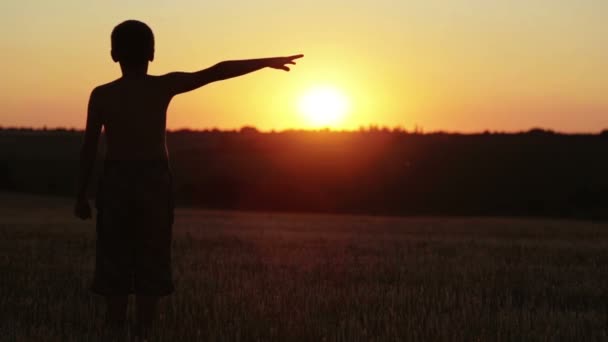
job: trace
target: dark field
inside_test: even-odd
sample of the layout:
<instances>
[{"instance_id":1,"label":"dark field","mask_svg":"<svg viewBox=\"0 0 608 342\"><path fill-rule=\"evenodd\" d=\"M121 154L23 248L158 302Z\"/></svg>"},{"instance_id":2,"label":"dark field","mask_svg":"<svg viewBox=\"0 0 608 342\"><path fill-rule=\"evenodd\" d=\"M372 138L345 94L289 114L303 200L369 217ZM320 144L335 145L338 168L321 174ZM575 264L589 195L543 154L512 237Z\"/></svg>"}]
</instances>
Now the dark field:
<instances>
[{"instance_id":1,"label":"dark field","mask_svg":"<svg viewBox=\"0 0 608 342\"><path fill-rule=\"evenodd\" d=\"M178 292L162 301L163 312L157 333L161 341L564 341L608 341L608 225L587 222L488 218L398 218L178 210L174 236L174 277ZM96 341L102 312L101 300L86 291L93 269L94 245L94 226L92 221L82 223L72 218L70 200L7 194L0 196L0 341Z\"/></svg>"}]
</instances>

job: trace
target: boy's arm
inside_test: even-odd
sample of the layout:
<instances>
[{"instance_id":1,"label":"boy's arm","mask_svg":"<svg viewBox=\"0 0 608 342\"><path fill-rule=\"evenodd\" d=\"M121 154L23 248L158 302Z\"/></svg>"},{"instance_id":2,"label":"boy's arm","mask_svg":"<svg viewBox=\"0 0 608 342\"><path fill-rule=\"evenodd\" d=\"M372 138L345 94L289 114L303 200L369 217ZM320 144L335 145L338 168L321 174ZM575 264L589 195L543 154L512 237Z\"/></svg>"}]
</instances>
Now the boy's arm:
<instances>
[{"instance_id":1,"label":"boy's arm","mask_svg":"<svg viewBox=\"0 0 608 342\"><path fill-rule=\"evenodd\" d=\"M301 55L294 55L292 56L230 61L221 62L209 68L195 72L174 72L164 76L173 95L193 90L210 83L244 75L267 67L288 71L291 69L286 65L295 65L294 60L304 57Z\"/></svg>"},{"instance_id":2,"label":"boy's arm","mask_svg":"<svg viewBox=\"0 0 608 342\"><path fill-rule=\"evenodd\" d=\"M91 211L88 203L87 194L90 177L95 163L99 137L101 132L102 122L97 104L97 97L95 89L91 94L88 105L88 109L86 127L84 139L80 155L80 167L78 181L78 185L76 204L74 211L75 215L83 220L91 217Z\"/></svg>"}]
</instances>

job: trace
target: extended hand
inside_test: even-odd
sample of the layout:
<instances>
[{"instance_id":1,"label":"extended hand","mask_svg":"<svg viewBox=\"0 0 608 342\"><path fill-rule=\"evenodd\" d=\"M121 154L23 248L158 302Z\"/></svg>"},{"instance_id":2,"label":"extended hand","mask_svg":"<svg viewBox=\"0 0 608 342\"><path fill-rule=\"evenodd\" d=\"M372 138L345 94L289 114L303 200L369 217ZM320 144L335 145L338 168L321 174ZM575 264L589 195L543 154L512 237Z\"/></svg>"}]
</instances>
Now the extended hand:
<instances>
[{"instance_id":1,"label":"extended hand","mask_svg":"<svg viewBox=\"0 0 608 342\"><path fill-rule=\"evenodd\" d=\"M78 198L74 207L74 215L78 218L84 220L88 219L92 217L91 213L91 209L88 200L85 198Z\"/></svg>"},{"instance_id":2,"label":"extended hand","mask_svg":"<svg viewBox=\"0 0 608 342\"><path fill-rule=\"evenodd\" d=\"M293 61L295 60L304 57L303 53L298 55L295 55L286 57L282 57L272 58L269 62L269 67L286 71L290 71L290 69L287 65L292 64L290 65L295 65L297 64Z\"/></svg>"}]
</instances>

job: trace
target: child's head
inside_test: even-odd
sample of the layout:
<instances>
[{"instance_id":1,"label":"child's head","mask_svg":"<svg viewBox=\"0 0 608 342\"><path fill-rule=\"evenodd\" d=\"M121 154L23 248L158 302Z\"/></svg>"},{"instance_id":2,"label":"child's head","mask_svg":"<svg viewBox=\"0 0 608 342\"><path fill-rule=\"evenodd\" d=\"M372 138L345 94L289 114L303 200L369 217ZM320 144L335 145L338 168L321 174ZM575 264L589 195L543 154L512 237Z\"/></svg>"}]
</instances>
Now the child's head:
<instances>
[{"instance_id":1,"label":"child's head","mask_svg":"<svg viewBox=\"0 0 608 342\"><path fill-rule=\"evenodd\" d=\"M114 61L119 62L122 66L131 67L141 65L153 60L154 56L154 36L152 30L145 23L134 20L127 20L116 26L113 30L111 36L111 41L112 49L111 54Z\"/></svg>"}]
</instances>

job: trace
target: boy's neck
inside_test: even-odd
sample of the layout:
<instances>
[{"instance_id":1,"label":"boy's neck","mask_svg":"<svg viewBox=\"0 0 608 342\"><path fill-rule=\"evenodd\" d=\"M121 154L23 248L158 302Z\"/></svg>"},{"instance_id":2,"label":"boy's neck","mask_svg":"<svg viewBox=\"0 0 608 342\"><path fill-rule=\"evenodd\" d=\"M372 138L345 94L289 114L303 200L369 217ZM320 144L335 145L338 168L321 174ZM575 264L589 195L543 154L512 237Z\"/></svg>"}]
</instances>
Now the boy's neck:
<instances>
[{"instance_id":1,"label":"boy's neck","mask_svg":"<svg viewBox=\"0 0 608 342\"><path fill-rule=\"evenodd\" d=\"M134 66L130 66L120 65L123 77L124 78L139 78L147 75L148 66L148 62L144 64Z\"/></svg>"}]
</instances>

